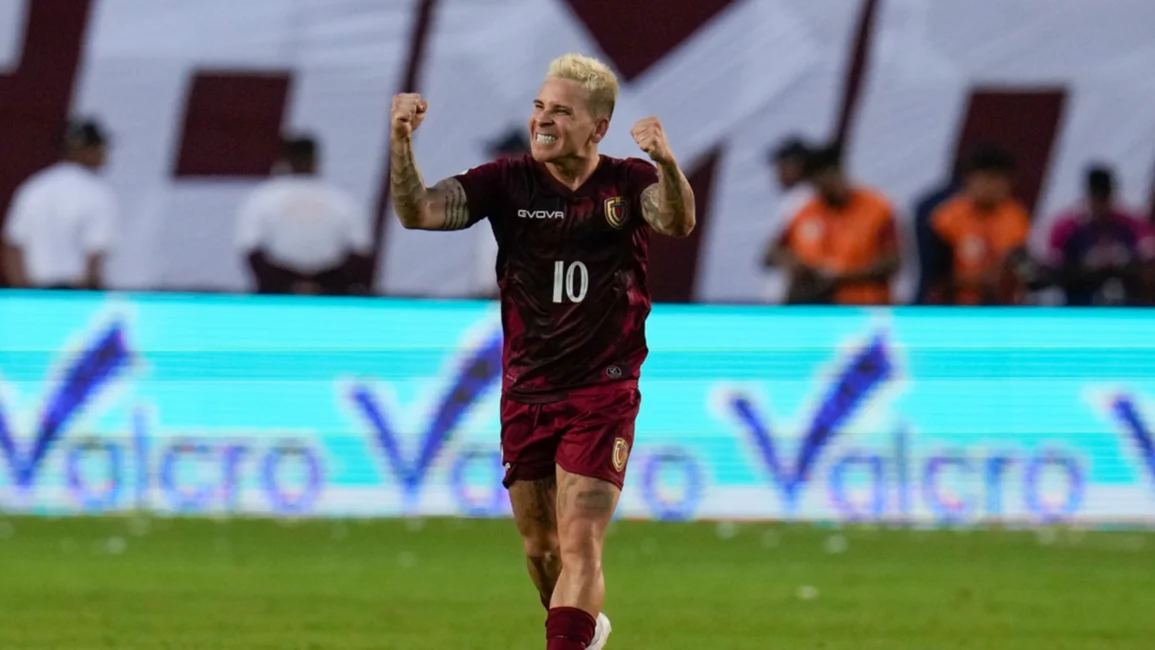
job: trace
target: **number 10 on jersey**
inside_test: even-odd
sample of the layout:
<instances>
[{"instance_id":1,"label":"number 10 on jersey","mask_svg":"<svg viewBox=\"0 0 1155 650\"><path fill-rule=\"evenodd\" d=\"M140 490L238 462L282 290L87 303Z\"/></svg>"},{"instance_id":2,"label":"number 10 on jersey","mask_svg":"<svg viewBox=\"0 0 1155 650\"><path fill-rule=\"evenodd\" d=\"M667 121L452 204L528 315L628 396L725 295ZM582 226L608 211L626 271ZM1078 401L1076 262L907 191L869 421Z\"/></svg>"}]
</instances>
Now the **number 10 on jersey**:
<instances>
[{"instance_id":1,"label":"number 10 on jersey","mask_svg":"<svg viewBox=\"0 0 1155 650\"><path fill-rule=\"evenodd\" d=\"M567 265L564 261L558 260L554 264L553 303L561 303L566 299L573 303L581 302L586 295L589 283L589 276L587 267L580 260Z\"/></svg>"}]
</instances>

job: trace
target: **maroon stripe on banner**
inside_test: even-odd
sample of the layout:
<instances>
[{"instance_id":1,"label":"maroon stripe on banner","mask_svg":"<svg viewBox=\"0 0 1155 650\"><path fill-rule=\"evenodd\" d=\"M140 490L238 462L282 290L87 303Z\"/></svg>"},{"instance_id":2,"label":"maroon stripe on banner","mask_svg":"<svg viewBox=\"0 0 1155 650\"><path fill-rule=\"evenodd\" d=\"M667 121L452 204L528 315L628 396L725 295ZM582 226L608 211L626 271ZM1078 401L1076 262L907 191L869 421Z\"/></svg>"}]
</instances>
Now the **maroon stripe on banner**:
<instances>
[{"instance_id":1,"label":"maroon stripe on banner","mask_svg":"<svg viewBox=\"0 0 1155 650\"><path fill-rule=\"evenodd\" d=\"M1013 154L1017 162L1016 193L1033 215L1045 180L1066 101L1066 90L1062 88L1040 89L1027 91L1008 89L987 89L977 88L972 91L963 123L958 136L955 153L956 164L966 158L976 146L987 144L1003 147Z\"/></svg>"},{"instance_id":2,"label":"maroon stripe on banner","mask_svg":"<svg viewBox=\"0 0 1155 650\"><path fill-rule=\"evenodd\" d=\"M405 75L398 92L417 92L429 37L431 33L438 0L420 0L410 35ZM376 244L370 268L370 276L368 286L372 287L385 249L387 226L387 219L390 213L390 163L389 156L391 131L387 130L385 149L386 160L384 166L384 172L379 185L379 192L376 208L374 230Z\"/></svg>"},{"instance_id":3,"label":"maroon stripe on banner","mask_svg":"<svg viewBox=\"0 0 1155 650\"><path fill-rule=\"evenodd\" d=\"M591 36L614 65L624 80L628 82L637 78L685 42L697 31L733 4L735 0L697 0L672 3L668 0L567 0L575 16L585 24Z\"/></svg>"},{"instance_id":4,"label":"maroon stripe on banner","mask_svg":"<svg viewBox=\"0 0 1155 650\"><path fill-rule=\"evenodd\" d=\"M675 238L658 235L651 236L648 274L651 296L654 302L666 302L683 303L693 301L695 281L700 263L704 232L708 228L712 193L717 170L721 161L721 148L717 148L703 155L688 174L688 178L694 190L697 225L691 234L684 238Z\"/></svg>"},{"instance_id":5,"label":"maroon stripe on banner","mask_svg":"<svg viewBox=\"0 0 1155 650\"><path fill-rule=\"evenodd\" d=\"M858 22L850 63L847 67L840 110L834 137L837 142L846 143L851 134L861 96L875 29L875 24L880 0L862 0Z\"/></svg>"},{"instance_id":6,"label":"maroon stripe on banner","mask_svg":"<svg viewBox=\"0 0 1155 650\"><path fill-rule=\"evenodd\" d=\"M23 50L16 70L7 75L0 75L0 140L4 152L0 159L0 228L6 218L9 203L16 188L30 175L53 162L57 156L57 139L69 111L92 3L88 0L22 0L25 4L26 27L23 36Z\"/></svg>"},{"instance_id":7,"label":"maroon stripe on banner","mask_svg":"<svg viewBox=\"0 0 1155 650\"><path fill-rule=\"evenodd\" d=\"M291 72L218 71L194 73L186 104L180 142L174 165L173 175L178 178L199 177L236 177L263 178L269 176L280 153L281 127L292 80Z\"/></svg>"}]
</instances>

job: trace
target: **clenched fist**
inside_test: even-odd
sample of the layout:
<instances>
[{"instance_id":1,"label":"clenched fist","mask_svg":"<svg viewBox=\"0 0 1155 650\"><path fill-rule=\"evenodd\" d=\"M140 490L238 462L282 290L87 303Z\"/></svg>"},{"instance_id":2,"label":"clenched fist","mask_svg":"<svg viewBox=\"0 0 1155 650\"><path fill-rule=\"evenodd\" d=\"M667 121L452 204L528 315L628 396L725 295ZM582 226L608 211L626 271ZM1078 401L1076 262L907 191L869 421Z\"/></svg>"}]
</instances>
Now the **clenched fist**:
<instances>
[{"instance_id":1,"label":"clenched fist","mask_svg":"<svg viewBox=\"0 0 1155 650\"><path fill-rule=\"evenodd\" d=\"M392 101L391 116L391 125L394 136L399 137L409 137L421 124L428 106L418 93L402 93L394 96Z\"/></svg>"},{"instance_id":2,"label":"clenched fist","mask_svg":"<svg viewBox=\"0 0 1155 650\"><path fill-rule=\"evenodd\" d=\"M631 130L631 134L640 148L656 163L661 164L675 162L660 121L655 117L648 117L637 121Z\"/></svg>"}]
</instances>

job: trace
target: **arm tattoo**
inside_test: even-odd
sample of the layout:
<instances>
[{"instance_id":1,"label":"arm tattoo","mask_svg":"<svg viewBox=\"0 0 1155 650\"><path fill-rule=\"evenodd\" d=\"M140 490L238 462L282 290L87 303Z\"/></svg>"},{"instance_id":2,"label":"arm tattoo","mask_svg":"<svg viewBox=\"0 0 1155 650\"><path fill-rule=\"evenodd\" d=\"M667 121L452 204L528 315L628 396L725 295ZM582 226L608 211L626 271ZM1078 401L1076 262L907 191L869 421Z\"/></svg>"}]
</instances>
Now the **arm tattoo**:
<instances>
[{"instance_id":1,"label":"arm tattoo","mask_svg":"<svg viewBox=\"0 0 1155 650\"><path fill-rule=\"evenodd\" d=\"M467 195L464 188L456 178L447 178L437 183L432 190L437 199L444 202L445 218L441 230L459 230L468 227L470 223Z\"/></svg>"},{"instance_id":2,"label":"arm tattoo","mask_svg":"<svg viewBox=\"0 0 1155 650\"><path fill-rule=\"evenodd\" d=\"M655 231L669 235L687 235L694 223L692 189L681 171L675 167L674 169L659 168L659 181L643 190L641 197L643 216Z\"/></svg>"},{"instance_id":3,"label":"arm tattoo","mask_svg":"<svg viewBox=\"0 0 1155 650\"><path fill-rule=\"evenodd\" d=\"M661 207L659 195L659 184L655 183L644 190L641 195L641 201L643 217L656 231L663 232L661 213Z\"/></svg>"},{"instance_id":4,"label":"arm tattoo","mask_svg":"<svg viewBox=\"0 0 1155 650\"><path fill-rule=\"evenodd\" d=\"M396 213L402 224L409 228L434 228L444 230L458 230L466 228L470 225L467 196L464 187L453 177L441 181L431 188L426 187L414 159L411 140L392 143L391 150L390 187Z\"/></svg>"},{"instance_id":5,"label":"arm tattoo","mask_svg":"<svg viewBox=\"0 0 1155 650\"><path fill-rule=\"evenodd\" d=\"M421 227L423 204L426 198L426 188L415 162L411 140L407 140L391 143L390 174L390 188L395 210L400 221L407 227Z\"/></svg>"},{"instance_id":6,"label":"arm tattoo","mask_svg":"<svg viewBox=\"0 0 1155 650\"><path fill-rule=\"evenodd\" d=\"M576 504L580 510L592 513L604 515L612 515L614 508L614 495L608 488L602 487L580 491L577 495Z\"/></svg>"}]
</instances>

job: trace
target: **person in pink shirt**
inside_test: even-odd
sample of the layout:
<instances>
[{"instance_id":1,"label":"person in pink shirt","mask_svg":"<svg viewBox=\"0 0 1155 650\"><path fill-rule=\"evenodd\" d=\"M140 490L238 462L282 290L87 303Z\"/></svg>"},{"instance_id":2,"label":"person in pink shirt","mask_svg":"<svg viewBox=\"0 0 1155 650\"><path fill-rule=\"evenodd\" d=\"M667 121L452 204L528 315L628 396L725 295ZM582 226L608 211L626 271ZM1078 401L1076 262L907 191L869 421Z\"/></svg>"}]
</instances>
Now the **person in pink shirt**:
<instances>
[{"instance_id":1,"label":"person in pink shirt","mask_svg":"<svg viewBox=\"0 0 1155 650\"><path fill-rule=\"evenodd\" d=\"M1088 170L1086 181L1086 198L1057 219L1049 235L1048 263L1055 283L1064 289L1068 306L1134 305L1143 303L1146 294L1145 279L1155 257L1155 231L1139 216L1119 206L1115 200L1115 179L1111 168L1097 165Z\"/></svg>"}]
</instances>

